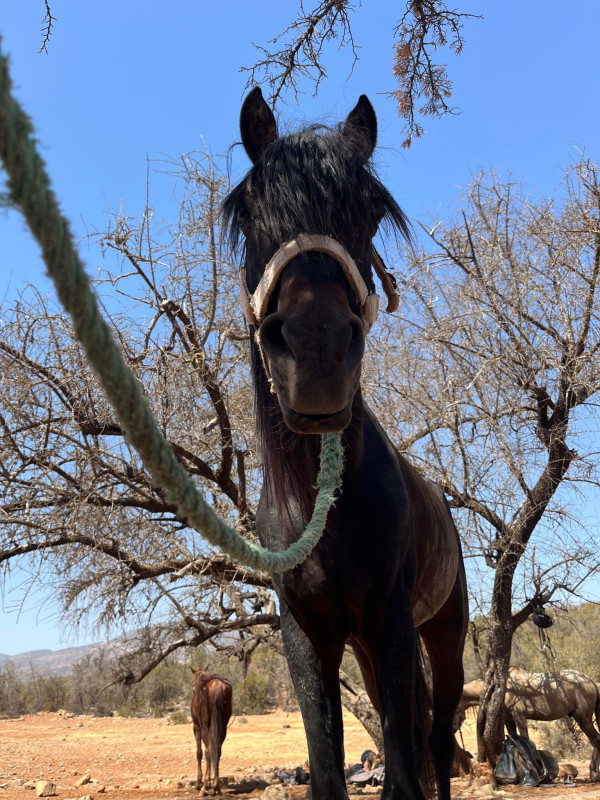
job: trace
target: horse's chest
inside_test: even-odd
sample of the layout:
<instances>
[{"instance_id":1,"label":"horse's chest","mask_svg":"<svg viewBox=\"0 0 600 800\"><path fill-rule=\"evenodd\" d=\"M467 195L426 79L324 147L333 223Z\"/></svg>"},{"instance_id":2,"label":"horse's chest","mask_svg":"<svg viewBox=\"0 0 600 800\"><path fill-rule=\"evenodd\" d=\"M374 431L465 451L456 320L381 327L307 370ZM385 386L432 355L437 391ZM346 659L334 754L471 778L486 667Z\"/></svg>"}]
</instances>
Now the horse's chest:
<instances>
[{"instance_id":1,"label":"horse's chest","mask_svg":"<svg viewBox=\"0 0 600 800\"><path fill-rule=\"evenodd\" d=\"M364 618L373 614L373 607L380 606L384 597L388 595L392 584L392 576L387 574L385 567L341 546L337 548L335 541L331 546L322 548L311 556L305 564L282 577L280 585L280 596L286 603L302 628L307 632L316 627L320 627L337 635L350 636L362 627Z\"/></svg>"}]
</instances>

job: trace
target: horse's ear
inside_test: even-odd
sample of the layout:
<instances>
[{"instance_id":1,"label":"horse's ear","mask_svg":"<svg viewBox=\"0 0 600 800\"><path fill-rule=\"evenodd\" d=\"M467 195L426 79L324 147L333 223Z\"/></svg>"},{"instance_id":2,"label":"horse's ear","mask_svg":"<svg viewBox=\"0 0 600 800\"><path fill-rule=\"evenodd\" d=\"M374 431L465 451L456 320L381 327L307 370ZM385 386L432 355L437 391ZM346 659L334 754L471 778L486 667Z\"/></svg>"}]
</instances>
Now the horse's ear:
<instances>
[{"instance_id":1,"label":"horse's ear","mask_svg":"<svg viewBox=\"0 0 600 800\"><path fill-rule=\"evenodd\" d=\"M359 149L366 162L371 156L375 148L377 140L377 120L375 111L367 96L363 94L360 97L356 105L349 114L343 126L342 135L351 139Z\"/></svg>"},{"instance_id":2,"label":"horse's ear","mask_svg":"<svg viewBox=\"0 0 600 800\"><path fill-rule=\"evenodd\" d=\"M250 159L254 163L259 159L264 149L277 139L277 124L272 111L264 100L260 87L255 86L244 100L240 115L240 128L243 145Z\"/></svg>"}]
</instances>

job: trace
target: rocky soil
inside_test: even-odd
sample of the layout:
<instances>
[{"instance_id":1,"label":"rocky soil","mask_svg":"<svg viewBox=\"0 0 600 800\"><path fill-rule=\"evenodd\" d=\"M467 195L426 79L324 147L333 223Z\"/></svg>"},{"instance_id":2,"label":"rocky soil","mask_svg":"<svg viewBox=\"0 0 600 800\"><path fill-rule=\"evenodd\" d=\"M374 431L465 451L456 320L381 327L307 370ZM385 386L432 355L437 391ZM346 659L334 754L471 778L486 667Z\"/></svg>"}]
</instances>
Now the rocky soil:
<instances>
[{"instance_id":1,"label":"rocky soil","mask_svg":"<svg viewBox=\"0 0 600 800\"><path fill-rule=\"evenodd\" d=\"M189 800L198 796L194 783L196 775L195 745L191 724L173 725L164 720L148 719L76 717L60 712L53 714L41 714L0 721L0 800L34 800L44 781L54 785L54 796L61 800L105 800ZM277 769L293 769L307 760L306 743L299 713L276 712L266 715L234 718L230 724L221 762L221 774L228 779L223 797L260 798L282 800L307 797L307 786L265 788ZM578 762L580 777L573 788L557 785L544 788L505 787L499 791L494 789L485 775L472 779L453 779L453 798L516 798L527 800L538 798L569 798L577 800L600 800L600 786L588 784L586 762ZM345 718L346 754L350 762L358 761L363 750L372 747L371 741L355 718L347 714ZM474 753L473 730L467 723L463 732L466 747ZM379 798L380 790L368 787L356 790L350 797L364 795Z\"/></svg>"}]
</instances>

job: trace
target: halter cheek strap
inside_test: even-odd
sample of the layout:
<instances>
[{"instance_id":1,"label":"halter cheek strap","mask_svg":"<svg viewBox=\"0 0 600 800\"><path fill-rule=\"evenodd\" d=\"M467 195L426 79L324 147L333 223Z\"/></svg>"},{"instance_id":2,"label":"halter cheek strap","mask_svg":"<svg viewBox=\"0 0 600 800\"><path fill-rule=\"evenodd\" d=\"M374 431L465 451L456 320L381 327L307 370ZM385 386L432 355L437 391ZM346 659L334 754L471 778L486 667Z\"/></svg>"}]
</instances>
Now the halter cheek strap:
<instances>
[{"instance_id":1,"label":"halter cheek strap","mask_svg":"<svg viewBox=\"0 0 600 800\"><path fill-rule=\"evenodd\" d=\"M242 267L240 277L240 299L243 312L249 324L258 327L265 318L269 300L285 267L296 257L306 252L319 252L331 256L340 266L345 277L355 293L360 310L365 332L367 334L377 318L379 306L378 294L370 293L352 257L340 243L328 236L301 234L294 239L282 245L267 264L263 275L254 293L250 295L247 287L245 267ZM373 264L388 296L388 311L397 309L397 296L380 258L372 248L380 263L376 263L373 255ZM394 308L391 293L396 297L396 304ZM386 277L382 278L381 267Z\"/></svg>"}]
</instances>

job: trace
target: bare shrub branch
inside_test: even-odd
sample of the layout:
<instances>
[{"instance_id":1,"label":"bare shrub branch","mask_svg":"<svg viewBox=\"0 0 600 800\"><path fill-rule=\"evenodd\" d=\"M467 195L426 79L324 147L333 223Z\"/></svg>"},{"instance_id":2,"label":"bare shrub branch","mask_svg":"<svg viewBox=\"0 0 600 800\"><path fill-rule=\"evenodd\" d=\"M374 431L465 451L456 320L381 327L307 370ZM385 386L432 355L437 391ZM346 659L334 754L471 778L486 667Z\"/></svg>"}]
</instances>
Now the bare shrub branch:
<instances>
[{"instance_id":1,"label":"bare shrub branch","mask_svg":"<svg viewBox=\"0 0 600 800\"><path fill-rule=\"evenodd\" d=\"M457 108L447 103L452 94L452 84L449 78L446 65L437 63L436 55L439 50L447 47L454 55L460 55L464 46L463 31L464 21L470 18L480 18L475 15L452 10L441 0L409 0L405 13L395 29L395 34L400 38L394 48L393 73L399 87L392 94L396 100L400 116L406 120L403 130L405 136L403 147L409 147L414 139L423 136L424 126L417 120L417 116L441 117L445 114L457 114ZM422 97L424 104L417 108L417 104Z\"/></svg>"},{"instance_id":2,"label":"bare shrub branch","mask_svg":"<svg viewBox=\"0 0 600 800\"><path fill-rule=\"evenodd\" d=\"M423 135L424 128L418 117L440 117L446 114L457 114L457 109L448 103L453 88L445 64L438 63L438 52L446 48L455 55L460 55L464 46L463 29L466 19L480 19L477 15L451 10L443 0L407 0L404 13L393 30L399 40L394 46L392 73L398 85L397 89L389 94L396 99L399 114L405 121L403 146L409 147L414 139ZM351 70L359 57L351 25L351 16L356 6L348 0L321 0L312 11L306 12L302 1L296 20L268 43L274 45L283 39L284 45L278 50L255 45L262 57L251 67L242 67L249 75L247 88L264 80L270 87L269 99L273 108L286 91L291 91L296 99L300 90L299 83L303 78L312 81L316 96L321 82L327 75L325 60L325 44L337 40L339 49L350 47L353 59Z\"/></svg>"},{"instance_id":3,"label":"bare shrub branch","mask_svg":"<svg viewBox=\"0 0 600 800\"><path fill-rule=\"evenodd\" d=\"M48 53L47 47L52 34L53 25L57 18L52 15L49 0L44 0L46 11L43 20L41 32L42 32L42 43L37 53Z\"/></svg>"},{"instance_id":4,"label":"bare shrub branch","mask_svg":"<svg viewBox=\"0 0 600 800\"><path fill-rule=\"evenodd\" d=\"M277 45L280 40L287 36L285 44L278 50L272 50L259 45L254 45L262 57L251 67L242 67L242 71L249 72L249 77L246 85L248 88L266 79L270 89L268 99L274 107L285 91L291 90L296 98L299 92L298 83L303 77L313 82L315 95L327 73L323 58L325 46L329 41L339 40L339 47L349 46L355 63L358 57L351 29L349 15L354 9L354 4L348 0L321 0L313 11L307 13L301 1L297 19L282 32L268 42L272 45Z\"/></svg>"}]
</instances>

